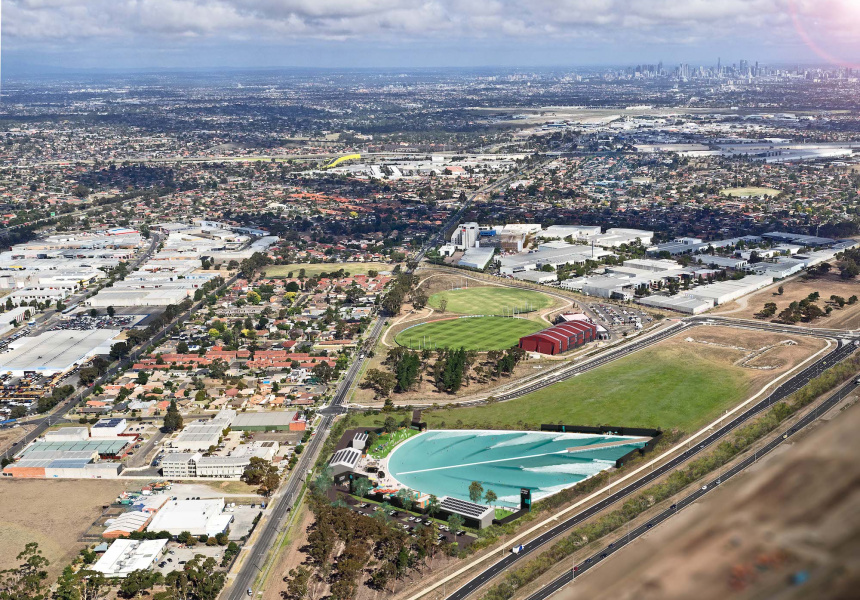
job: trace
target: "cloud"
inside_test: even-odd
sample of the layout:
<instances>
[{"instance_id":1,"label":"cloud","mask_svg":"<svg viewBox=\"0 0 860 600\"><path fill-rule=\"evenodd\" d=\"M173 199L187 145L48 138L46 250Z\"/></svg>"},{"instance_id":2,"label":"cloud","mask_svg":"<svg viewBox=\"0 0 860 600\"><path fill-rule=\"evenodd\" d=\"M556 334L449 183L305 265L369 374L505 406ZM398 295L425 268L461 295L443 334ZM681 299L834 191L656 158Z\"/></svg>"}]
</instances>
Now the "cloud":
<instances>
[{"instance_id":1,"label":"cloud","mask_svg":"<svg viewBox=\"0 0 860 600\"><path fill-rule=\"evenodd\" d=\"M97 45L164 52L192 48L197 45L238 43L285 47L309 43L342 42L374 43L406 46L424 43L467 45L484 43L519 44L587 43L592 45L703 44L724 44L730 49L735 41L780 44L800 42L789 10L793 7L809 30L807 34L860 50L855 39L860 13L854 0L303 0L4 0L2 28L5 49L50 48L56 52Z\"/></svg>"}]
</instances>

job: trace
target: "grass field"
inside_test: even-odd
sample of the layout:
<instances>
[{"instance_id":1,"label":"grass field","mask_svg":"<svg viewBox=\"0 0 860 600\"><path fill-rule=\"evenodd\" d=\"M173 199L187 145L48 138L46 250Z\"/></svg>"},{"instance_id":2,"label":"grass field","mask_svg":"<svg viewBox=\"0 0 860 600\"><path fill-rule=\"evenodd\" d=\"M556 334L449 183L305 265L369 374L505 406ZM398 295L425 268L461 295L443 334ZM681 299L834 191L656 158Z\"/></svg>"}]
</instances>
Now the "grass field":
<instances>
[{"instance_id":1,"label":"grass field","mask_svg":"<svg viewBox=\"0 0 860 600\"><path fill-rule=\"evenodd\" d=\"M300 269L304 269L306 277L315 276L321 273L329 273L334 272L342 268L351 275L362 274L366 274L369 270L373 270L381 272L386 271L390 271L394 268L394 264L375 262L360 263L356 262L354 263L302 263L283 265L267 265L264 270L267 276L275 278L286 277L291 271L294 277L298 277Z\"/></svg>"},{"instance_id":2,"label":"grass field","mask_svg":"<svg viewBox=\"0 0 860 600\"><path fill-rule=\"evenodd\" d=\"M44 480L20 480L4 478L0 485L0 569L17 565L15 558L28 542L37 542L42 553L51 563L48 569L51 584L83 546L77 540L102 512L102 506L111 503L121 491L128 489L139 489L143 482L132 480L78 480L66 479Z\"/></svg>"},{"instance_id":3,"label":"grass field","mask_svg":"<svg viewBox=\"0 0 860 600\"><path fill-rule=\"evenodd\" d=\"M380 436L374 448L370 448L367 453L371 458L381 459L387 457L395 447L407 439L419 433L417 430L405 428L407 429L399 429L391 434L384 434Z\"/></svg>"},{"instance_id":4,"label":"grass field","mask_svg":"<svg viewBox=\"0 0 860 600\"><path fill-rule=\"evenodd\" d=\"M493 286L481 286L441 292L432 295L429 299L428 304L435 309L441 309L441 303L443 299L447 301L446 311L462 314L487 315L510 315L513 308L520 312L527 312L539 310L550 306L554 303L551 298L537 291Z\"/></svg>"},{"instance_id":5,"label":"grass field","mask_svg":"<svg viewBox=\"0 0 860 600\"><path fill-rule=\"evenodd\" d=\"M780 190L764 187L742 187L738 188L725 188L720 191L721 194L726 196L743 197L775 196L779 195Z\"/></svg>"},{"instance_id":6,"label":"grass field","mask_svg":"<svg viewBox=\"0 0 860 600\"><path fill-rule=\"evenodd\" d=\"M744 368L736 364L748 351L691 342L677 336L671 339L618 361L511 401L477 407L425 411L424 418L432 429L450 426L484 429L525 427L536 428L542 423L560 423L583 425L616 425L680 429L691 434L759 389L763 385L820 346L806 338L796 338L798 345L774 351L774 368L766 371ZM742 341L747 349L754 349L787 336L774 336L758 338L758 334L747 334L742 338L734 329L734 340ZM731 337L721 337L724 328L713 328L707 331L695 330L689 335L707 340L714 335L713 343L725 344Z\"/></svg>"},{"instance_id":7,"label":"grass field","mask_svg":"<svg viewBox=\"0 0 860 600\"><path fill-rule=\"evenodd\" d=\"M428 322L404 330L397 335L395 341L399 344L413 349L424 348L458 348L463 347L467 350L485 351L506 349L518 343L520 337L542 330L548 325L537 322L519 318L489 317L475 317L473 318L459 318Z\"/></svg>"}]
</instances>

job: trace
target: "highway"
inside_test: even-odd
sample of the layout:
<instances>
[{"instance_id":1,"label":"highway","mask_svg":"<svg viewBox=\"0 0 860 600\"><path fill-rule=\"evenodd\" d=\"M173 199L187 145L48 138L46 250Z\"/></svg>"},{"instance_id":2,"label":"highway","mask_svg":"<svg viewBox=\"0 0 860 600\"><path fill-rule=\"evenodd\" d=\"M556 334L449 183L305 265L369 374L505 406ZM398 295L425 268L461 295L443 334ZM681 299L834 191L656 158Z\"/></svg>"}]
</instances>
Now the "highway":
<instances>
[{"instance_id":1,"label":"highway","mask_svg":"<svg viewBox=\"0 0 860 600\"><path fill-rule=\"evenodd\" d=\"M351 388L361 372L362 367L367 358L359 358L352 363L339 384L330 404L319 411L322 417L308 446L302 454L296 466L290 474L268 518L261 520L256 538L240 569L227 593L227 597L236 600L246 597L247 590L252 588L257 573L262 571L269 553L282 530L285 522L306 478L308 471L314 464L337 414L344 412L343 406ZM366 343L372 345L384 328L385 318L379 317L376 322Z\"/></svg>"},{"instance_id":2,"label":"highway","mask_svg":"<svg viewBox=\"0 0 860 600\"><path fill-rule=\"evenodd\" d=\"M675 456L652 471L645 474L588 508L569 518L523 545L523 550L516 554L509 554L477 575L447 597L447 600L463 600L485 584L507 570L542 546L553 541L577 525L654 481L703 451L740 425L761 412L795 392L836 363L850 356L857 348L855 341L840 341L835 349L794 375L779 386L768 396L745 411L739 414L691 447Z\"/></svg>"},{"instance_id":3,"label":"highway","mask_svg":"<svg viewBox=\"0 0 860 600\"><path fill-rule=\"evenodd\" d=\"M801 431L859 387L856 379L832 395L801 419L792 427L782 431L776 438L754 451L753 455L747 457L726 471L719 473L717 477L702 485L697 485L694 491L653 517L646 523L630 530L611 545L590 556L533 594L528 596L528 600L544 600L590 569L595 567L660 523L674 516L677 512L690 505L729 479L749 468L752 464Z\"/></svg>"}]
</instances>

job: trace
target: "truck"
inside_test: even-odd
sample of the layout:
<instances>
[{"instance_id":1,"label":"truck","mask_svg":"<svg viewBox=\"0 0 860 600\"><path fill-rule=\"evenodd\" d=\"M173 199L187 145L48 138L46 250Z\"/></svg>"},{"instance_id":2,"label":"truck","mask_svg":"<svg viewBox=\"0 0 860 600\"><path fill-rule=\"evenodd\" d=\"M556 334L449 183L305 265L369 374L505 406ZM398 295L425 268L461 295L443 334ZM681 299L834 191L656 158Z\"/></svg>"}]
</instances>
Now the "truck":
<instances>
[{"instance_id":1,"label":"truck","mask_svg":"<svg viewBox=\"0 0 860 600\"><path fill-rule=\"evenodd\" d=\"M515 546L510 551L514 554L518 554L524 550L524 545L520 544Z\"/></svg>"}]
</instances>

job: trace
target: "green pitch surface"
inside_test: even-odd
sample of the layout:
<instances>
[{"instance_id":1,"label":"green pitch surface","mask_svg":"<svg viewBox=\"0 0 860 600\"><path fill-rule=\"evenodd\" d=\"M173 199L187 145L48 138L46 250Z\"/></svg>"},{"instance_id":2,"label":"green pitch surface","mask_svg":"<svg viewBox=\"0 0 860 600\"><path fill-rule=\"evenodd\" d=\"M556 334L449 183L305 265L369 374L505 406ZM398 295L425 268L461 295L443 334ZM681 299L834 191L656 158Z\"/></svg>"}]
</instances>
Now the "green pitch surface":
<instances>
[{"instance_id":1,"label":"green pitch surface","mask_svg":"<svg viewBox=\"0 0 860 600\"><path fill-rule=\"evenodd\" d=\"M521 289L491 286L481 286L441 292L432 295L429 299L430 306L440 310L443 299L447 301L446 311L462 314L487 315L510 315L515 308L518 313L536 311L550 306L554 303L551 298L539 292Z\"/></svg>"},{"instance_id":2,"label":"green pitch surface","mask_svg":"<svg viewBox=\"0 0 860 600\"><path fill-rule=\"evenodd\" d=\"M456 318L430 322L409 328L398 334L395 341L399 344L413 349L428 348L458 348L463 347L467 350L485 351L506 349L518 344L519 338L547 328L546 324L519 318L487 317L476 317L472 318Z\"/></svg>"},{"instance_id":3,"label":"green pitch surface","mask_svg":"<svg viewBox=\"0 0 860 600\"><path fill-rule=\"evenodd\" d=\"M381 459L387 457L396 446L407 439L419 433L417 430L409 429L400 429L390 434L386 434L380 435L377 442L374 447L367 450L367 454L371 457L377 459Z\"/></svg>"}]
</instances>

